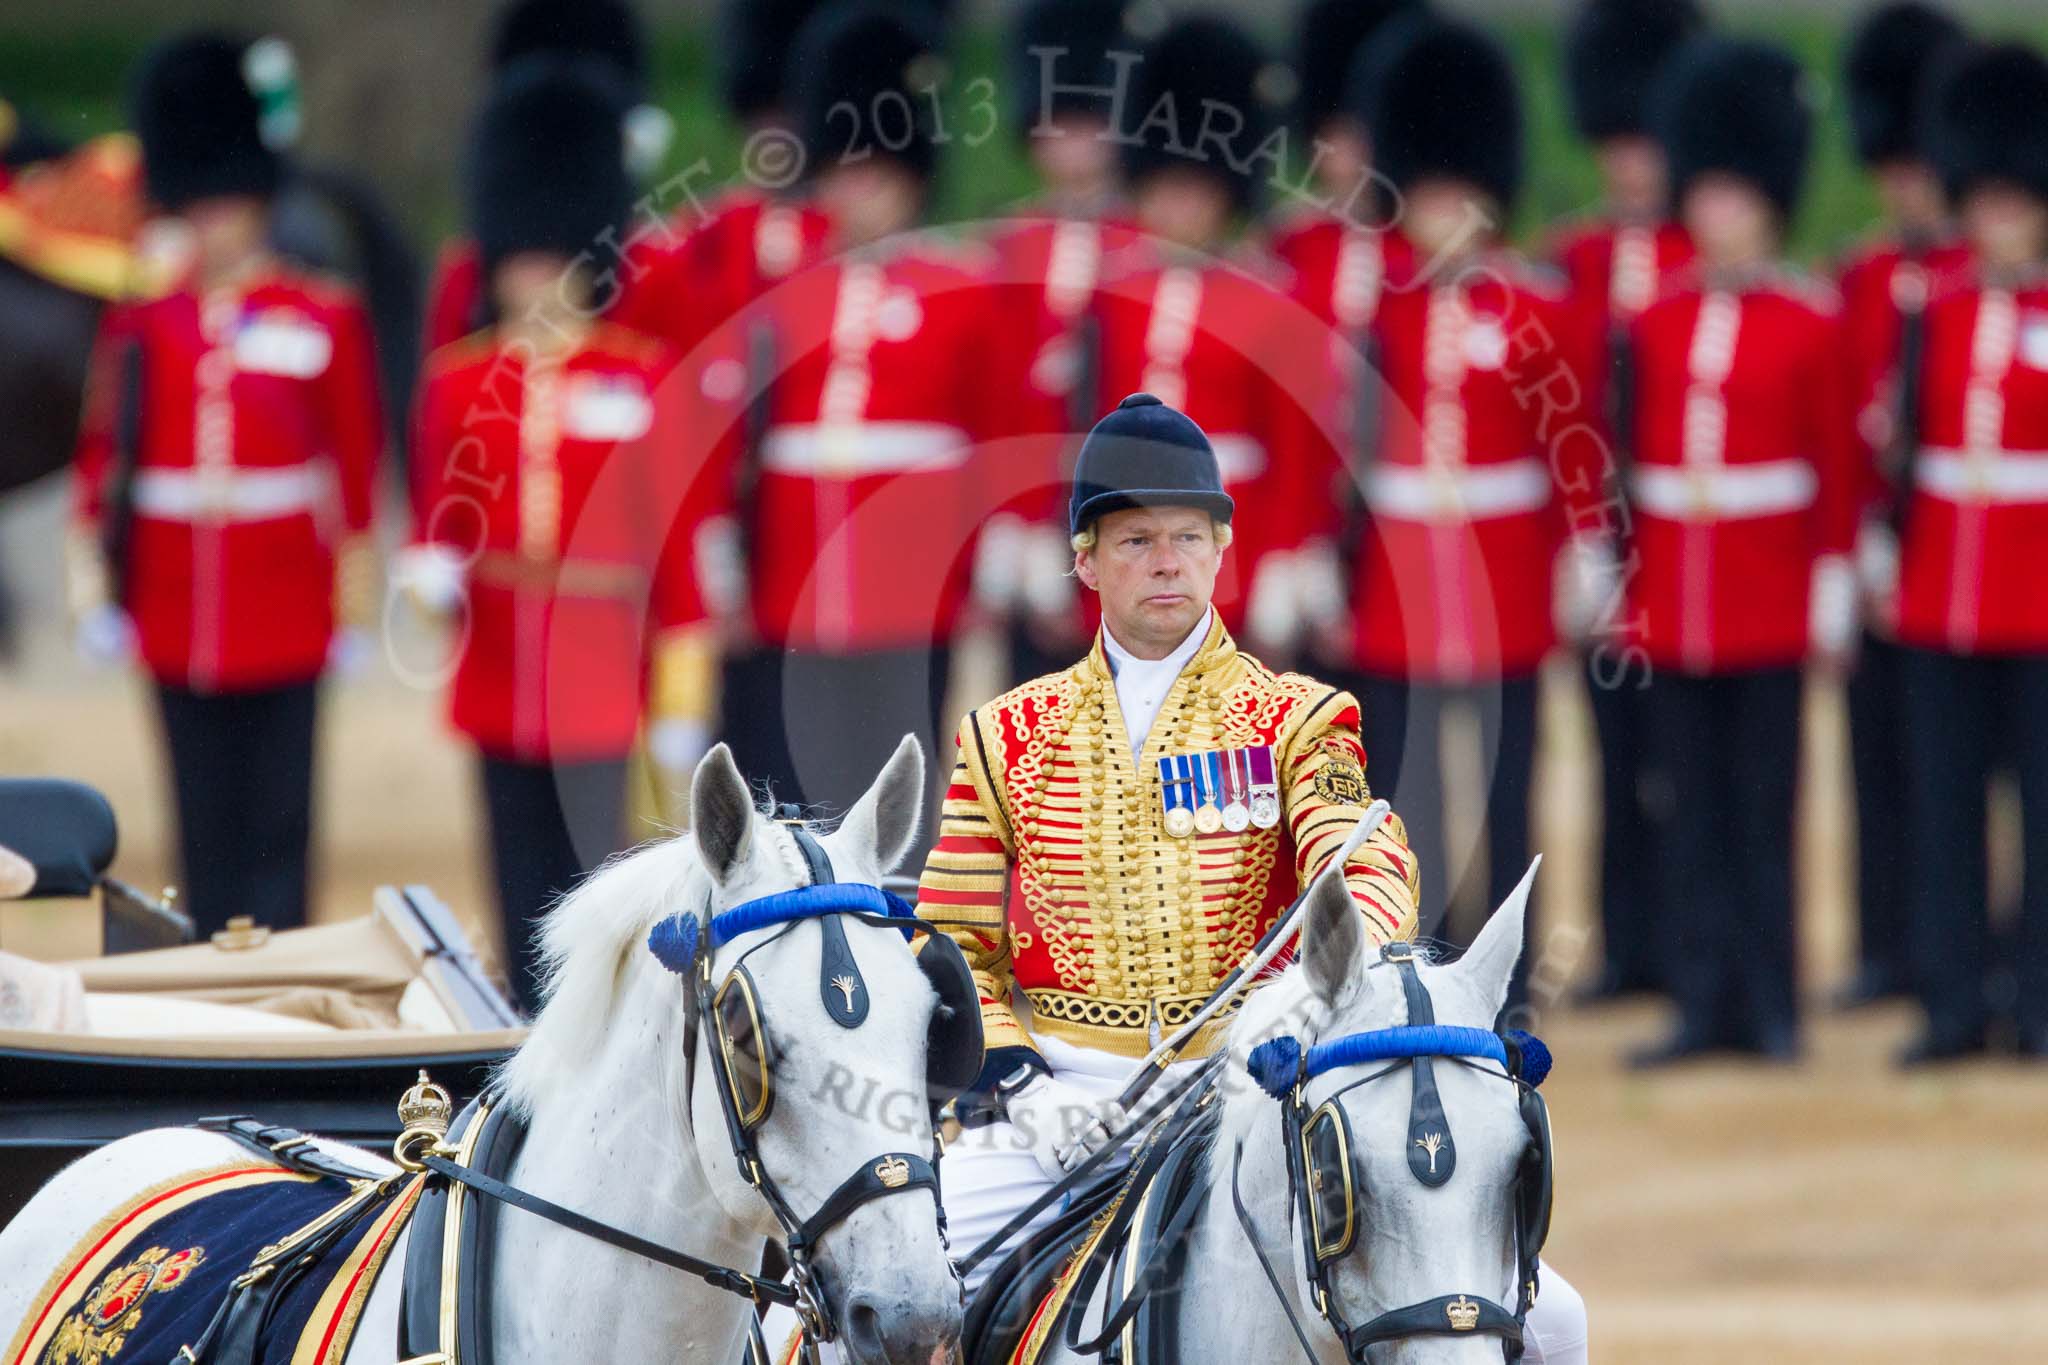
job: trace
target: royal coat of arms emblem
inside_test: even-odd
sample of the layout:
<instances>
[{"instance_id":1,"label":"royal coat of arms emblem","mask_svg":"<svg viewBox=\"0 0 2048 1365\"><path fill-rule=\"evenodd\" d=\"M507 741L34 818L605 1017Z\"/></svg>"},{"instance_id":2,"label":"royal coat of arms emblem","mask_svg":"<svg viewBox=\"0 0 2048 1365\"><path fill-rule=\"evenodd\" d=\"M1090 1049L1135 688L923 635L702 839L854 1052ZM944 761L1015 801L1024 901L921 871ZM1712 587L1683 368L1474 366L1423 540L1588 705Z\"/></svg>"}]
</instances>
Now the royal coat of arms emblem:
<instances>
[{"instance_id":1,"label":"royal coat of arms emblem","mask_svg":"<svg viewBox=\"0 0 2048 1365\"><path fill-rule=\"evenodd\" d=\"M61 1322L42 1358L41 1365L103 1365L118 1358L128 1336L141 1325L144 1306L151 1297L175 1289L204 1259L203 1249L196 1247L174 1252L164 1247L152 1247L133 1260L106 1273L85 1300Z\"/></svg>"}]
</instances>

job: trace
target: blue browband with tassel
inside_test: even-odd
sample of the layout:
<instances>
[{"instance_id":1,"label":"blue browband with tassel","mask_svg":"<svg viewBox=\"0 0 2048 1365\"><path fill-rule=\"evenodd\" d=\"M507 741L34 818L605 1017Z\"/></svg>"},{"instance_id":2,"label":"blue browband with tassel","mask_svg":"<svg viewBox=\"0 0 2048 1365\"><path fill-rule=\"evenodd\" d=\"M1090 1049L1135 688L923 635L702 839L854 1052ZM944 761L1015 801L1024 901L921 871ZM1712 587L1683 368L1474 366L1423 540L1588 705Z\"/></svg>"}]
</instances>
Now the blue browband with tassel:
<instances>
[{"instance_id":1,"label":"blue browband with tassel","mask_svg":"<svg viewBox=\"0 0 2048 1365\"><path fill-rule=\"evenodd\" d=\"M871 884L833 882L820 885L810 885L750 900L712 917L710 924L711 946L714 950L742 934L773 926L836 913L850 913L912 920L916 911L902 898ZM684 911L660 921L649 933L648 948L671 972L686 973L693 969L700 946L701 924L697 916ZM909 924L904 927L906 941L914 936L915 930Z\"/></svg>"},{"instance_id":2,"label":"blue browband with tassel","mask_svg":"<svg viewBox=\"0 0 2048 1365\"><path fill-rule=\"evenodd\" d=\"M1304 1056L1300 1041L1290 1036L1274 1038L1253 1049L1247 1061L1248 1070L1258 1085L1276 1099L1286 1096L1298 1082L1341 1067L1374 1061L1430 1057L1470 1057L1492 1059L1534 1088L1550 1070L1550 1054L1541 1041L1518 1029L1504 1036L1482 1028L1445 1025L1401 1025L1352 1034L1310 1047ZM1513 1066L1508 1053L1511 1042L1517 1054Z\"/></svg>"}]
</instances>

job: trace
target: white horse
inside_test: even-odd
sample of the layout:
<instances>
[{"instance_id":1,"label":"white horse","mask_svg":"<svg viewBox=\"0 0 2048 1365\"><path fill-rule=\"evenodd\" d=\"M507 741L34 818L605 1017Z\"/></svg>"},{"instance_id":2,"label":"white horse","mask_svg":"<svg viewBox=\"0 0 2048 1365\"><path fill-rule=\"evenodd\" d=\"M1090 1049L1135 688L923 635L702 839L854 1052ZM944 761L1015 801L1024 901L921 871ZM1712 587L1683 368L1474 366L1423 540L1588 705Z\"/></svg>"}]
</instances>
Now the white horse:
<instances>
[{"instance_id":1,"label":"white horse","mask_svg":"<svg viewBox=\"0 0 2048 1365\"><path fill-rule=\"evenodd\" d=\"M1402 1024L1407 1017L1400 980L1393 968L1374 968L1357 909L1340 876L1325 875L1311 888L1296 964L1253 993L1229 1033L1220 1122L1209 1153L1209 1196L1188 1230L1185 1274L1172 1301L1184 1365L1236 1365L1303 1360L1289 1314L1299 1323L1318 1365L1346 1365L1344 1344L1313 1307L1283 1135L1282 1105L1253 1083L1245 1062L1255 1044L1285 1034L1306 1044ZM1493 1076L1447 1060L1432 1068L1456 1145L1456 1177L1433 1189L1411 1176L1409 1163L1411 1082L1405 1067L1340 1095L1355 1144L1359 1230L1350 1252L1332 1266L1329 1287L1334 1311L1344 1322L1362 1324L1389 1310L1460 1292L1515 1304L1517 1269L1513 1247L1513 1181L1530 1139L1512 1086L1492 1060L1475 1063ZM1525 879L1458 962L1416 966L1441 1024L1492 1029L1521 949L1530 879ZM1503 1360L1500 1336L1478 1333L1412 1337L1372 1347L1372 1365L1449 1365ZM1285 1296L1284 1304L1262 1268L1232 1203L1233 1173L1260 1247ZM1312 1082L1312 1101L1386 1064L1377 1062ZM1095 1337L1104 1312L1099 1292L1085 1312L1079 1340ZM1058 1332L1043 1359L1078 1362L1065 1346Z\"/></svg>"},{"instance_id":2,"label":"white horse","mask_svg":"<svg viewBox=\"0 0 2048 1365\"><path fill-rule=\"evenodd\" d=\"M699 1258L750 1271L777 1227L763 1198L740 1177L713 1084L714 1056L698 1052L693 1093L683 1096L683 983L648 952L649 929L675 912L727 907L810 880L794 836L759 814L722 744L701 762L693 779L693 834L641 847L593 874L550 915L542 938L550 975L546 1005L502 1076L506 1100L528 1115L529 1134L507 1179L518 1188ZM858 1029L837 1026L819 997L820 930L804 923L770 943L773 929L740 935L716 953L714 983L746 949L771 1039L776 1105L754 1135L762 1165L800 1216L808 1216L866 1156L931 1150L922 1112L928 1029L938 997L898 931L848 919L844 929L870 993L871 1014ZM747 1300L539 1219L507 1210L493 1262L493 1333L501 1363L736 1360L751 1311ZM952 1352L960 1329L959 1293L927 1191L915 1189L863 1204L823 1236L815 1255L844 1350L857 1362L926 1361ZM0 1234L0 1343L13 1332L57 1263L110 1208L181 1173L249 1158L227 1139L190 1129L164 1129L115 1142L65 1169ZM823 843L843 881L875 881L904 857L919 827L924 759L907 736L869 790ZM400 1276L387 1270L369 1298L348 1365L389 1365L396 1340ZM915 1094L918 1122L845 1095ZM364 1164L391 1168L369 1153L324 1143ZM385 1265L404 1265L402 1245Z\"/></svg>"}]
</instances>

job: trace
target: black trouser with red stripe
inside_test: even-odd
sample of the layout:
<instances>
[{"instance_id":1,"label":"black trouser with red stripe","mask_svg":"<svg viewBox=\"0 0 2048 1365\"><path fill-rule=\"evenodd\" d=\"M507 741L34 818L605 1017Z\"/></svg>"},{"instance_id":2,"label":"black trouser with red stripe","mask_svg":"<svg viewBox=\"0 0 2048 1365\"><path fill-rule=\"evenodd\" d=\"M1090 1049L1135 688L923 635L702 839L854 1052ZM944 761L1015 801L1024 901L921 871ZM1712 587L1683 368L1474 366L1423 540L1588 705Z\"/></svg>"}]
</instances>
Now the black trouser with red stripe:
<instances>
[{"instance_id":1,"label":"black trouser with red stripe","mask_svg":"<svg viewBox=\"0 0 2048 1365\"><path fill-rule=\"evenodd\" d=\"M1907 756L1904 719L1904 650L1897 644L1866 632L1861 643L1858 665L1847 687L1857 826L1858 968L1883 990L1901 990L1909 984L1907 937L1909 885L1906 870L1911 851L1902 798L1914 778Z\"/></svg>"},{"instance_id":2,"label":"black trouser with red stripe","mask_svg":"<svg viewBox=\"0 0 2048 1365\"><path fill-rule=\"evenodd\" d=\"M1443 935L1449 907L1483 893L1487 915L1505 899L1526 872L1530 859L1530 798L1536 738L1537 679L1533 675L1471 685L1451 686L1357 673L1344 681L1359 701L1368 782L1375 796L1387 798L1404 824L1421 879L1420 936ZM1483 799L1487 873L1484 887L1468 883L1470 863L1462 858L1454 871L1446 833L1446 789L1440 754L1447 712L1461 705L1472 709L1478 723L1487 783ZM1510 996L1511 1007L1524 1002L1529 974L1541 952L1532 902L1529 935Z\"/></svg>"},{"instance_id":3,"label":"black trouser with red stripe","mask_svg":"<svg viewBox=\"0 0 2048 1365\"><path fill-rule=\"evenodd\" d=\"M1798 1023L1793 890L1793 834L1801 735L1802 673L1796 666L1710 676L1659 672L1650 688L1651 754L1672 782L1675 805L1661 842L1665 975L1686 1033L1701 1044L1752 1047L1794 1042Z\"/></svg>"},{"instance_id":4,"label":"black trouser with red stripe","mask_svg":"<svg viewBox=\"0 0 2048 1365\"><path fill-rule=\"evenodd\" d=\"M515 1004L531 1016L540 1006L536 943L540 921L547 911L588 872L624 845L626 759L555 763L530 762L480 755L479 772L505 944L504 968Z\"/></svg>"},{"instance_id":5,"label":"black trouser with red stripe","mask_svg":"<svg viewBox=\"0 0 2048 1365\"><path fill-rule=\"evenodd\" d=\"M1665 781L1649 759L1650 704L1643 678L1632 668L1616 679L1612 662L1588 657L1584 669L1602 776L1602 823L1599 904L1605 974L1622 991L1662 989L1656 839L1658 822L1649 793Z\"/></svg>"},{"instance_id":6,"label":"black trouser with red stripe","mask_svg":"<svg viewBox=\"0 0 2048 1365\"><path fill-rule=\"evenodd\" d=\"M2009 767L2017 774L2022 811L2023 888L2014 942L2017 1020L2024 1043L2048 1046L2048 655L1969 656L1907 648L1903 656L1904 742L1910 774L1902 792L1908 834L1914 846L1906 864L1911 892L1909 943L1915 981L1934 1035L1965 1038L1984 1028L1988 1009L1985 988L1990 956L1989 874L1986 835L1988 781L1994 768Z\"/></svg>"},{"instance_id":7,"label":"black trouser with red stripe","mask_svg":"<svg viewBox=\"0 0 2048 1365\"><path fill-rule=\"evenodd\" d=\"M723 735L743 776L754 784L769 783L776 800L843 812L865 792L906 732L917 736L926 756L928 777L943 782L951 774L951 734L940 733L941 715L951 671L951 647L941 646L837 655L760 648L729 661L724 674ZM936 830L937 809L928 801L927 830ZM921 838L915 852L927 851L931 838Z\"/></svg>"},{"instance_id":8,"label":"black trouser with red stripe","mask_svg":"<svg viewBox=\"0 0 2048 1365\"><path fill-rule=\"evenodd\" d=\"M191 916L202 938L224 927L229 917L247 915L261 925L279 929L303 926L307 917L318 681L307 681L247 692L207 693L160 681L157 695L178 815L183 910Z\"/></svg>"}]
</instances>

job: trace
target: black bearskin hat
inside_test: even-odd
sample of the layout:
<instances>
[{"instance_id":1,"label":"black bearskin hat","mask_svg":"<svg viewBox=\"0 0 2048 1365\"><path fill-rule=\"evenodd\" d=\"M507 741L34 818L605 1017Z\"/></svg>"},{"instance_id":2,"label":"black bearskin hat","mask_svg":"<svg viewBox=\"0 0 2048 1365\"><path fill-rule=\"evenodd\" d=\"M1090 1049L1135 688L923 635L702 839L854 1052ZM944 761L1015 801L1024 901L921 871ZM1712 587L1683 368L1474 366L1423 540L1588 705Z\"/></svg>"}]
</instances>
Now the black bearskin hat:
<instances>
[{"instance_id":1,"label":"black bearskin hat","mask_svg":"<svg viewBox=\"0 0 2048 1365\"><path fill-rule=\"evenodd\" d=\"M1510 59L1497 42L1476 27L1448 18L1418 16L1389 27L1360 56L1352 79L1372 142L1375 166L1396 188L1405 189L1428 178L1447 178L1468 182L1487 192L1504 210L1512 205L1522 185L1525 154L1521 94Z\"/></svg>"},{"instance_id":2,"label":"black bearskin hat","mask_svg":"<svg viewBox=\"0 0 2048 1365\"><path fill-rule=\"evenodd\" d=\"M1387 21L1424 9L1427 0L1312 0L1303 8L1297 25L1294 65L1298 86L1293 111L1293 124L1312 139L1332 116L1355 111L1347 99L1349 78L1355 58Z\"/></svg>"},{"instance_id":3,"label":"black bearskin hat","mask_svg":"<svg viewBox=\"0 0 2048 1365\"><path fill-rule=\"evenodd\" d=\"M1952 200L1960 200L1970 189L1986 182L2008 182L2048 201L2048 60L2024 44L2009 43L1957 49L1936 76L1925 102L1922 143Z\"/></svg>"},{"instance_id":4,"label":"black bearskin hat","mask_svg":"<svg viewBox=\"0 0 2048 1365\"><path fill-rule=\"evenodd\" d=\"M473 128L467 172L469 224L488 267L517 251L554 251L574 258L624 221L634 193L621 153L621 104L614 73L587 60L564 60L535 56L508 67L484 103Z\"/></svg>"},{"instance_id":5,"label":"black bearskin hat","mask_svg":"<svg viewBox=\"0 0 2048 1365\"><path fill-rule=\"evenodd\" d=\"M727 108L740 120L759 119L784 109L785 64L802 28L820 6L820 0L726 0L722 10L720 32L726 56L721 87Z\"/></svg>"},{"instance_id":6,"label":"black bearskin hat","mask_svg":"<svg viewBox=\"0 0 2048 1365\"><path fill-rule=\"evenodd\" d=\"M1265 55L1256 40L1234 22L1216 14L1202 14L1179 19L1146 46L1123 111L1123 158L1126 177L1132 183L1156 174L1181 168L1208 174L1225 183L1239 212L1249 212L1258 205L1262 162L1253 165L1253 154L1276 126L1276 117L1259 90ZM1199 147L1206 119L1211 136ZM1217 146L1219 139L1228 149L1228 157ZM1207 105L1221 107L1212 116Z\"/></svg>"},{"instance_id":7,"label":"black bearskin hat","mask_svg":"<svg viewBox=\"0 0 2048 1365\"><path fill-rule=\"evenodd\" d=\"M498 13L491 54L492 69L499 73L525 58L538 55L560 58L588 58L613 67L634 102L643 98L648 62L641 23L627 0L513 0Z\"/></svg>"},{"instance_id":8,"label":"black bearskin hat","mask_svg":"<svg viewBox=\"0 0 2048 1365\"><path fill-rule=\"evenodd\" d=\"M1667 58L1690 38L1704 31L1705 20L1695 0L1588 0L1575 14L1565 37L1565 82L1573 123L1580 137L1589 142L1648 132L1648 104L1656 74Z\"/></svg>"},{"instance_id":9,"label":"black bearskin hat","mask_svg":"<svg viewBox=\"0 0 2048 1365\"><path fill-rule=\"evenodd\" d=\"M1691 41L1677 54L1661 79L1653 121L1668 158L1671 201L1676 207L1692 182L1703 174L1719 172L1739 177L1757 187L1787 223L1793 218L1806 176L1813 120L1805 72L1797 60L1779 48L1756 41L1705 37Z\"/></svg>"},{"instance_id":10,"label":"black bearskin hat","mask_svg":"<svg viewBox=\"0 0 2048 1365\"><path fill-rule=\"evenodd\" d=\"M891 158L928 181L937 157L930 86L941 83L938 29L928 5L886 5L872 0L854 0L822 9L804 25L790 59L784 95L786 105L801 111L800 125L812 171L872 155ZM855 110L851 127L846 109Z\"/></svg>"},{"instance_id":11,"label":"black bearskin hat","mask_svg":"<svg viewBox=\"0 0 2048 1365\"><path fill-rule=\"evenodd\" d=\"M1013 111L1021 136L1028 138L1047 112L1093 114L1107 121L1113 107L1113 96L1086 93L1076 88L1113 89L1119 76L1112 52L1138 52L1138 41L1127 32L1121 0L1026 0L1011 31L1009 56L1015 99ZM1033 54L1033 48L1054 49L1057 54L1046 60ZM1047 91L1045 80L1049 59L1052 89Z\"/></svg>"},{"instance_id":12,"label":"black bearskin hat","mask_svg":"<svg viewBox=\"0 0 2048 1365\"><path fill-rule=\"evenodd\" d=\"M131 121L142 145L146 186L152 201L172 212L196 200L221 195L272 195L283 177L280 158L261 136L262 109L244 71L249 42L219 33L201 31L168 39L155 46L144 58L133 89Z\"/></svg>"},{"instance_id":13,"label":"black bearskin hat","mask_svg":"<svg viewBox=\"0 0 2048 1365\"><path fill-rule=\"evenodd\" d=\"M1952 46L1965 38L1962 27L1947 14L1918 0L1906 0L1873 10L1856 29L1846 49L1843 68L1849 119L1856 155L1865 166L1920 157L1918 108L1929 84L1929 74Z\"/></svg>"}]
</instances>

